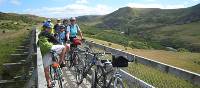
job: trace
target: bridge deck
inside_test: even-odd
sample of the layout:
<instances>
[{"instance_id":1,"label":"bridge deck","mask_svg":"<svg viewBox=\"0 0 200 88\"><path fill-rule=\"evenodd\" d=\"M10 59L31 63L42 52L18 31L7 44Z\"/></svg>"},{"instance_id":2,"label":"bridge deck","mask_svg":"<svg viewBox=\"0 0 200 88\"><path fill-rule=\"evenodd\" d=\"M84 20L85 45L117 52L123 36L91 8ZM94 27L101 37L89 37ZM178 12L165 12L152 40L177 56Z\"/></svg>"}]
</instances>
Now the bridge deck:
<instances>
[{"instance_id":1,"label":"bridge deck","mask_svg":"<svg viewBox=\"0 0 200 88\"><path fill-rule=\"evenodd\" d=\"M85 80L84 80L82 84L78 86L76 83L76 79L74 73L75 75L74 70L69 69L71 70L69 70L66 66L64 69L63 67L63 71L64 75L63 73L64 79L66 81L62 82L64 83L64 88L91 88L90 83L89 81Z\"/></svg>"}]
</instances>

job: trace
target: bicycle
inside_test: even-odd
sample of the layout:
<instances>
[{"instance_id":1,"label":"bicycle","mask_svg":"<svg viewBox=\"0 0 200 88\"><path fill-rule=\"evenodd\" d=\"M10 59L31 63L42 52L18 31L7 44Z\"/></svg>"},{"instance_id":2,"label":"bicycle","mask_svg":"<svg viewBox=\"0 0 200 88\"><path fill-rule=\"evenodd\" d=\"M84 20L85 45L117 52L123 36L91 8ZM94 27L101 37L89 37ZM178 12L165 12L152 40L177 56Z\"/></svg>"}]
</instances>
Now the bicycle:
<instances>
[{"instance_id":1,"label":"bicycle","mask_svg":"<svg viewBox=\"0 0 200 88\"><path fill-rule=\"evenodd\" d=\"M94 74L92 74L92 88L97 88L97 86L100 86L102 88L109 88L113 85L114 88L124 88L124 85L122 80L121 75L119 71L119 67L126 67L128 66L128 62L127 58L126 58L122 56L117 56L119 57L112 56L112 62L108 61L109 60L103 61L102 62L103 65L99 64L101 65L97 65L97 69L96 67ZM112 78L108 79L108 74L112 74L113 72L115 73L110 77ZM117 69L115 71L111 68L113 67L117 67Z\"/></svg>"},{"instance_id":2,"label":"bicycle","mask_svg":"<svg viewBox=\"0 0 200 88\"><path fill-rule=\"evenodd\" d=\"M78 49L79 51L78 46L81 45L81 41L78 39L74 39L74 41L72 42L68 42L69 45L70 43L70 50L68 54L66 56L68 57L65 58L67 65L68 68L73 68L71 67L78 66L80 62L81 63L84 61L80 59L80 55L78 53Z\"/></svg>"},{"instance_id":3,"label":"bicycle","mask_svg":"<svg viewBox=\"0 0 200 88\"><path fill-rule=\"evenodd\" d=\"M99 64L100 62L99 58L97 57L107 54L112 54L109 52L105 52L101 53L97 52L99 53L94 53L87 50L85 51L81 51L85 53L86 56L85 59L86 57L84 65L83 64L82 68L78 68L76 76L77 83L78 85L82 83L84 78L86 78L86 77L90 71L92 71L92 74L95 72L91 70L92 68L94 66ZM91 59L88 58L89 54L93 56L92 57Z\"/></svg>"},{"instance_id":4,"label":"bicycle","mask_svg":"<svg viewBox=\"0 0 200 88\"><path fill-rule=\"evenodd\" d=\"M56 53L57 52L52 50L50 53L52 54L52 58L53 64L49 66L51 67L49 68L50 70L50 76L53 88L54 86L55 88L56 80L58 81L59 88L64 88L62 82L65 80L62 79L63 77L62 73L63 74L61 67L60 69L60 66L58 62L59 62L59 55Z\"/></svg>"}]
</instances>

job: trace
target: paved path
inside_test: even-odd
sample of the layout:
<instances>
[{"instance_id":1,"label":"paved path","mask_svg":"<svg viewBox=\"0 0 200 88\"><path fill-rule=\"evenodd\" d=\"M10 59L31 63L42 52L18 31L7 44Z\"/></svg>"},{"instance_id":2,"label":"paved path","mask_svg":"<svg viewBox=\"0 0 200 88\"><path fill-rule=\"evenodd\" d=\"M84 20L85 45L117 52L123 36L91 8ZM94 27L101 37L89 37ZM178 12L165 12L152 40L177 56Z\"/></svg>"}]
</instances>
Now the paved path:
<instances>
[{"instance_id":1,"label":"paved path","mask_svg":"<svg viewBox=\"0 0 200 88\"><path fill-rule=\"evenodd\" d=\"M82 84L78 86L76 83L75 73L74 72L73 68L72 68L69 70L66 66L64 69L63 67L63 72L64 80L63 85L64 83L64 88L91 88L91 84L89 83L90 82L85 79L84 80ZM59 88L57 85L55 88Z\"/></svg>"}]
</instances>

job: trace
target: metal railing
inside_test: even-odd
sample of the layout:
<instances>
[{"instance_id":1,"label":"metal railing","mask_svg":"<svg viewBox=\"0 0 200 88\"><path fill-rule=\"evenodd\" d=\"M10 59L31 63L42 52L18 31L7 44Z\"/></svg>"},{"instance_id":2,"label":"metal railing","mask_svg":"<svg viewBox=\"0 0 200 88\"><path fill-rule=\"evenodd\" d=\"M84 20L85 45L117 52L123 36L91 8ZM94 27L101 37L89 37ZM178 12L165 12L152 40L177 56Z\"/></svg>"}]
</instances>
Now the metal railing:
<instances>
[{"instance_id":1,"label":"metal railing","mask_svg":"<svg viewBox=\"0 0 200 88\"><path fill-rule=\"evenodd\" d=\"M129 61L140 63L147 66L151 66L152 67L160 70L164 72L172 74L176 76L184 79L191 82L192 84L196 85L200 85L200 74L186 70L170 65L160 62L147 58L137 55L127 52L126 52L122 50L109 47L102 44L98 44L94 42L87 41L88 45L90 45L90 46L105 50L109 52L112 52L113 54L125 56L129 59Z\"/></svg>"}]
</instances>

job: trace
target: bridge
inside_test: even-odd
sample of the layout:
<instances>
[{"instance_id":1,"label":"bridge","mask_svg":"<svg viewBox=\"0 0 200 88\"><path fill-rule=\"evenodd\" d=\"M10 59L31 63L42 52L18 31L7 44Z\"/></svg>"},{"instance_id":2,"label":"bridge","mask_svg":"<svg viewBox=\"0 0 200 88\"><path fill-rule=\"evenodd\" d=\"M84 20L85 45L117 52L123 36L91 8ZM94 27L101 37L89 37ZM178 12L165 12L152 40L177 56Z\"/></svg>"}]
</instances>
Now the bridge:
<instances>
[{"instance_id":1,"label":"bridge","mask_svg":"<svg viewBox=\"0 0 200 88\"><path fill-rule=\"evenodd\" d=\"M38 37L39 31L34 28L31 32L29 37L25 39L24 43L15 50L15 51L19 51L21 53L17 53L11 54L11 56L16 57L24 57L21 59L17 61L19 62L15 63L6 63L5 62L4 67L11 71L13 70L11 69L18 69L21 65L23 68L23 75L14 77L14 79L10 80L0 80L0 88L4 88L5 85L9 83L10 84L15 84L20 82L24 82L26 88L46 88L46 82L44 72L44 70L40 48L37 44ZM200 74L199 74L192 72L176 67L166 64L147 58L130 53L126 52L125 51L109 47L104 45L89 41L86 41L86 44L90 45L90 46L111 52L116 55L121 55L127 57L130 62L133 63L140 63L144 65L150 66L154 68L158 69L163 72L175 75L176 76L188 81L196 85L200 85ZM89 74L87 77L83 82L79 87L76 83L76 82L73 69L69 69L65 68L63 69L64 81L64 88L91 88L91 77ZM155 87L138 78L133 75L132 75L124 70L120 69L120 73L127 86L125 87L130 88L134 88L132 87L141 88L155 88ZM18 81L22 79L25 81ZM57 88L57 87L58 86L54 87ZM11 88L13 87L12 85Z\"/></svg>"}]
</instances>

